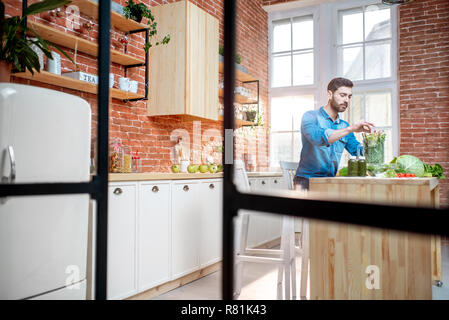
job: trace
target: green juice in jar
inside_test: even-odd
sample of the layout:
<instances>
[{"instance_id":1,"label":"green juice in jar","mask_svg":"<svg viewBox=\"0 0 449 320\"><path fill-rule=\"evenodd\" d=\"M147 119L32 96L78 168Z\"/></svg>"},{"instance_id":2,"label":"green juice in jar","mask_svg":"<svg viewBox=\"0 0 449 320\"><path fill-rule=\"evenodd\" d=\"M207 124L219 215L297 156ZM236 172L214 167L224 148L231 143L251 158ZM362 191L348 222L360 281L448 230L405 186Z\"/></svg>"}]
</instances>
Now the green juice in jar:
<instances>
[{"instance_id":1,"label":"green juice in jar","mask_svg":"<svg viewBox=\"0 0 449 320\"><path fill-rule=\"evenodd\" d=\"M358 160L357 159L358 171L358 176L365 177L366 175L366 167L367 169L366 161L364 156L360 156Z\"/></svg>"},{"instance_id":2,"label":"green juice in jar","mask_svg":"<svg viewBox=\"0 0 449 320\"><path fill-rule=\"evenodd\" d=\"M348 163L348 176L358 176L358 161L357 161L355 156L350 156Z\"/></svg>"}]
</instances>

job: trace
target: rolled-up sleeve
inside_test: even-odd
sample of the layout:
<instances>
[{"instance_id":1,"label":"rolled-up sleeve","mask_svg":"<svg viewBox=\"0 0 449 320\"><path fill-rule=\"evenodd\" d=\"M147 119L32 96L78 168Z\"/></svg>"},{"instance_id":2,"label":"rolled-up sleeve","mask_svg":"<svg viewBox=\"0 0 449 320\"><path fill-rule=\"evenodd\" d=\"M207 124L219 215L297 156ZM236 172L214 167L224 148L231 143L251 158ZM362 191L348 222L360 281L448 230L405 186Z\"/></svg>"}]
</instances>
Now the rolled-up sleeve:
<instances>
[{"instance_id":1,"label":"rolled-up sleeve","mask_svg":"<svg viewBox=\"0 0 449 320\"><path fill-rule=\"evenodd\" d=\"M308 141L314 145L321 146L325 146L329 147L330 145L328 138L332 133L334 131L331 129L325 129L320 127L315 115L307 111L303 116L301 124L301 130L304 135Z\"/></svg>"}]
</instances>

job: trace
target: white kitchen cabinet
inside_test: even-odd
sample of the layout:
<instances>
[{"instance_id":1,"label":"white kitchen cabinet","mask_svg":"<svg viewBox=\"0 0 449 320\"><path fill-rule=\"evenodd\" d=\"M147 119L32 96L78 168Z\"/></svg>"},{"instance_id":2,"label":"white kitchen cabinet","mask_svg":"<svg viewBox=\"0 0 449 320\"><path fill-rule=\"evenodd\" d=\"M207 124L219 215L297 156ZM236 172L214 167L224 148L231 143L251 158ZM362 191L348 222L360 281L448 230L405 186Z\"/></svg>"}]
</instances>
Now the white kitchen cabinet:
<instances>
[{"instance_id":1,"label":"white kitchen cabinet","mask_svg":"<svg viewBox=\"0 0 449 320\"><path fill-rule=\"evenodd\" d=\"M137 257L138 265L138 291L141 292L170 280L171 240L171 212L170 208L171 204L170 189L170 181L149 181L139 183L138 212L138 253Z\"/></svg>"},{"instance_id":2,"label":"white kitchen cabinet","mask_svg":"<svg viewBox=\"0 0 449 320\"><path fill-rule=\"evenodd\" d=\"M201 214L200 218L201 222L200 243L200 267L202 268L222 260L222 198L223 182L220 180L203 180L200 185L199 192L199 196L201 200Z\"/></svg>"},{"instance_id":3,"label":"white kitchen cabinet","mask_svg":"<svg viewBox=\"0 0 449 320\"><path fill-rule=\"evenodd\" d=\"M107 299L122 299L137 293L136 268L136 228L137 210L136 206L137 200L137 183L110 183L108 190L109 203L108 206L108 226L107 291Z\"/></svg>"},{"instance_id":4,"label":"white kitchen cabinet","mask_svg":"<svg viewBox=\"0 0 449 320\"><path fill-rule=\"evenodd\" d=\"M172 278L177 278L199 269L200 263L199 259L201 214L202 205L201 203L204 199L200 194L200 180L178 181L172 183Z\"/></svg>"}]
</instances>

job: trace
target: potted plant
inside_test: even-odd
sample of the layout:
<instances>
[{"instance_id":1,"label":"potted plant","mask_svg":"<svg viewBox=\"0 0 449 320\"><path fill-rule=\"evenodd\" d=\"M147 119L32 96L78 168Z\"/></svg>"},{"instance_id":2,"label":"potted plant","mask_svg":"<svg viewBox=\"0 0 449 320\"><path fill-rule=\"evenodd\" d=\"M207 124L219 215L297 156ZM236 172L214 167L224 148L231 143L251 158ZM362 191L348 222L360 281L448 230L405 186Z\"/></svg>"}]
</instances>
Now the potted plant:
<instances>
[{"instance_id":1,"label":"potted plant","mask_svg":"<svg viewBox=\"0 0 449 320\"><path fill-rule=\"evenodd\" d=\"M237 64L241 64L242 58L240 54L238 53L236 53L235 56L235 63ZM219 54L222 56L224 56L224 47L221 45L219 45Z\"/></svg>"},{"instance_id":2,"label":"potted plant","mask_svg":"<svg viewBox=\"0 0 449 320\"><path fill-rule=\"evenodd\" d=\"M57 8L72 2L67 0L43 0L45 1L35 3L29 6L24 13L23 17L15 16L5 18L5 4L0 0L0 82L9 82L12 70L20 72L27 70L34 74L33 70L40 72L41 67L37 53L32 48L33 45L37 46L49 59L53 59L48 46L53 46L63 54L71 61L74 62L66 53L53 43L43 39L33 30L27 27L24 22L25 17ZM35 39L26 38L26 33L34 33Z\"/></svg>"},{"instance_id":3,"label":"potted plant","mask_svg":"<svg viewBox=\"0 0 449 320\"><path fill-rule=\"evenodd\" d=\"M149 39L148 43L146 43L144 48L146 53L152 47L151 38L157 34L157 24L154 17L151 12L151 11L145 4L141 3L136 3L131 0L127 0L126 5L123 9L124 14L125 18L133 20L140 23L144 17L148 19L147 23L149 26ZM167 44L170 40L170 36L168 33L161 42L157 41L155 45L163 44Z\"/></svg>"},{"instance_id":4,"label":"potted plant","mask_svg":"<svg viewBox=\"0 0 449 320\"><path fill-rule=\"evenodd\" d=\"M251 107L247 107L249 108L245 111L246 115L246 121L253 122L256 120L257 112L257 111L252 105Z\"/></svg>"}]
</instances>

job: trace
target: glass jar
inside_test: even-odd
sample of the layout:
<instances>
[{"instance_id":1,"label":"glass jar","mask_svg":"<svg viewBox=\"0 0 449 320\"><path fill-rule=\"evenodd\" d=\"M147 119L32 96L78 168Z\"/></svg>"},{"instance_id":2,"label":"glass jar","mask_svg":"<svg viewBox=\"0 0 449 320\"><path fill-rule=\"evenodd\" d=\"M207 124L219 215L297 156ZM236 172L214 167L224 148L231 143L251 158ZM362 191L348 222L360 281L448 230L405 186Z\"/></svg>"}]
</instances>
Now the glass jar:
<instances>
[{"instance_id":1,"label":"glass jar","mask_svg":"<svg viewBox=\"0 0 449 320\"><path fill-rule=\"evenodd\" d=\"M140 173L141 171L141 161L140 156L139 158L137 151L136 154L132 156L132 172L135 173Z\"/></svg>"},{"instance_id":2,"label":"glass jar","mask_svg":"<svg viewBox=\"0 0 449 320\"><path fill-rule=\"evenodd\" d=\"M131 153L128 147L127 146L123 146L123 168L122 172L125 173L129 173L133 172L131 170Z\"/></svg>"},{"instance_id":3,"label":"glass jar","mask_svg":"<svg viewBox=\"0 0 449 320\"><path fill-rule=\"evenodd\" d=\"M348 176L358 176L358 163L355 156L350 156L348 163Z\"/></svg>"},{"instance_id":4,"label":"glass jar","mask_svg":"<svg viewBox=\"0 0 449 320\"><path fill-rule=\"evenodd\" d=\"M366 172L367 168L366 161L364 156L360 156L358 160L357 161L358 172L358 176L364 177L366 176Z\"/></svg>"},{"instance_id":5,"label":"glass jar","mask_svg":"<svg viewBox=\"0 0 449 320\"><path fill-rule=\"evenodd\" d=\"M118 173L122 172L123 164L123 150L121 145L118 139L114 139L111 144L109 150L109 161L110 165L109 168L109 172L114 173Z\"/></svg>"},{"instance_id":6,"label":"glass jar","mask_svg":"<svg viewBox=\"0 0 449 320\"><path fill-rule=\"evenodd\" d=\"M364 152L367 164L383 164L384 162L384 141L383 141L371 146L370 146L365 143L364 144Z\"/></svg>"}]
</instances>

